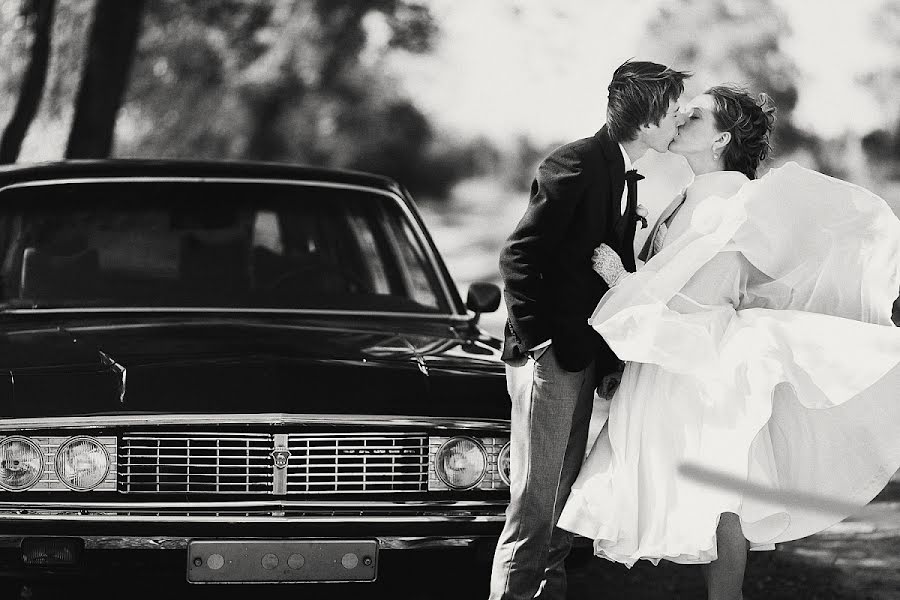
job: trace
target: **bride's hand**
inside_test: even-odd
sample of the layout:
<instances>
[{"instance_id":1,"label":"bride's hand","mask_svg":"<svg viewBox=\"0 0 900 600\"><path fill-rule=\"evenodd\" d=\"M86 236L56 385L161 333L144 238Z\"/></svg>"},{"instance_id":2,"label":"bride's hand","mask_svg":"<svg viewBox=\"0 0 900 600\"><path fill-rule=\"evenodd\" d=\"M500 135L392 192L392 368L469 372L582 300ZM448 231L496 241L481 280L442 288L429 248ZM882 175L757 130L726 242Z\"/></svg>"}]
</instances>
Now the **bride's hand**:
<instances>
[{"instance_id":1,"label":"bride's hand","mask_svg":"<svg viewBox=\"0 0 900 600\"><path fill-rule=\"evenodd\" d=\"M610 247L604 243L594 249L592 257L593 270L601 276L610 288L618 284L628 273L625 269L619 255Z\"/></svg>"},{"instance_id":2,"label":"bride's hand","mask_svg":"<svg viewBox=\"0 0 900 600\"><path fill-rule=\"evenodd\" d=\"M604 376L597 388L596 392L599 397L607 400L611 400L620 385L623 374L623 371L615 371Z\"/></svg>"}]
</instances>

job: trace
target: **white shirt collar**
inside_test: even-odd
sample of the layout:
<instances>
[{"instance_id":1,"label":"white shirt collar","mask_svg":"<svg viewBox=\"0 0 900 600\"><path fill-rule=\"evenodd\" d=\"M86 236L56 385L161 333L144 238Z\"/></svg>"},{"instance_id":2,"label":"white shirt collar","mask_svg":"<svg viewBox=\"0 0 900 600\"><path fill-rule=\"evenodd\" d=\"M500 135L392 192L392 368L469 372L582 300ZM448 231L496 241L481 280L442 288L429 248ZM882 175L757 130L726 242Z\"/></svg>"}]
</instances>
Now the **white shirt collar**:
<instances>
[{"instance_id":1,"label":"white shirt collar","mask_svg":"<svg viewBox=\"0 0 900 600\"><path fill-rule=\"evenodd\" d=\"M633 165L624 147L621 143L617 142L624 159L625 169L626 172L633 169Z\"/></svg>"}]
</instances>

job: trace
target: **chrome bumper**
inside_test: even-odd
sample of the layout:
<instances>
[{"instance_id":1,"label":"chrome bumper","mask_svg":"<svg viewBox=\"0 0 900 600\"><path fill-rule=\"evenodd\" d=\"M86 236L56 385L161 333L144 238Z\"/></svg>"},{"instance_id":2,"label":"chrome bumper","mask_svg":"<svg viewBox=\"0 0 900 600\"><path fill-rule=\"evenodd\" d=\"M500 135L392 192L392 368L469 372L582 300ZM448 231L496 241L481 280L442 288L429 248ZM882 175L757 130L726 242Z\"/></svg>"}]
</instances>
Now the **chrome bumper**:
<instances>
[{"instance_id":1,"label":"chrome bumper","mask_svg":"<svg viewBox=\"0 0 900 600\"><path fill-rule=\"evenodd\" d=\"M224 538L288 538L303 537L316 528L315 537L346 537L349 533L377 540L379 548L392 550L467 546L485 538L496 537L505 519L506 501L426 501L378 502L241 501L237 502L107 502L61 503L39 502L0 503L0 530L7 532L0 536L0 548L19 547L26 537L75 537L84 540L86 549L186 549L189 541L197 537L210 537L210 531Z\"/></svg>"},{"instance_id":2,"label":"chrome bumper","mask_svg":"<svg viewBox=\"0 0 900 600\"><path fill-rule=\"evenodd\" d=\"M52 521L106 521L145 522L284 523L299 522L308 523L357 522L375 523L460 522L492 522L499 519L502 523L507 502L478 500L472 501L298 501L265 500L261 501L205 502L0 502L0 528L4 522L33 520Z\"/></svg>"},{"instance_id":3,"label":"chrome bumper","mask_svg":"<svg viewBox=\"0 0 900 600\"><path fill-rule=\"evenodd\" d=\"M74 536L84 541L86 550L186 550L192 538L187 537L101 536L81 536ZM468 547L492 536L435 537L425 536L381 536L374 538L380 550L416 550L461 547ZM24 539L31 536L0 535L0 548L20 548Z\"/></svg>"}]
</instances>

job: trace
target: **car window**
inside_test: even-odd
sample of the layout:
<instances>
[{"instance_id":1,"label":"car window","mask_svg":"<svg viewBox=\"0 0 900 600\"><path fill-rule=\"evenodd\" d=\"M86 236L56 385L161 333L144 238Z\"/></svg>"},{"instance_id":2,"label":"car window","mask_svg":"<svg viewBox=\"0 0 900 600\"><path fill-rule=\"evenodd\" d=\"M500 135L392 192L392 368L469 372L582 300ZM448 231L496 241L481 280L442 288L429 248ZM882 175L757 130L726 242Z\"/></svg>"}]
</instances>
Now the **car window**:
<instances>
[{"instance_id":1,"label":"car window","mask_svg":"<svg viewBox=\"0 0 900 600\"><path fill-rule=\"evenodd\" d=\"M409 290L410 296L418 302L428 305L437 303L437 298L429 280L426 260L420 246L414 243L415 239L412 228L407 220L401 218L397 213L387 217L389 235L394 251L404 266L401 272L404 278L404 287Z\"/></svg>"},{"instance_id":2,"label":"car window","mask_svg":"<svg viewBox=\"0 0 900 600\"><path fill-rule=\"evenodd\" d=\"M201 307L366 310L401 312L448 312L438 275L397 198L371 191L330 187L231 182L118 182L76 183L9 189L0 194L0 282L6 307Z\"/></svg>"}]
</instances>

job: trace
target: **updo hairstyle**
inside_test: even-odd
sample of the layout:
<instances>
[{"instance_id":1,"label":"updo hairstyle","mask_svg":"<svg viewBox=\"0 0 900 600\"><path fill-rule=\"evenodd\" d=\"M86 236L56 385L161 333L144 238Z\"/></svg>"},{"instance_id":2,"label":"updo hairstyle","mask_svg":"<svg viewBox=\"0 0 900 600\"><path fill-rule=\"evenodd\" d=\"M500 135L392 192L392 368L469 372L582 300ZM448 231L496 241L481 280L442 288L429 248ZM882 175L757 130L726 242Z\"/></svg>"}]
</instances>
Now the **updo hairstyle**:
<instances>
[{"instance_id":1,"label":"updo hairstyle","mask_svg":"<svg viewBox=\"0 0 900 600\"><path fill-rule=\"evenodd\" d=\"M744 174L750 179L755 179L757 167L766 159L772 149L770 137L775 121L775 107L770 97L762 92L755 100L745 88L728 85L710 87L705 93L714 99L714 118L717 129L731 133L731 139L722 152L724 169L738 171Z\"/></svg>"}]
</instances>

